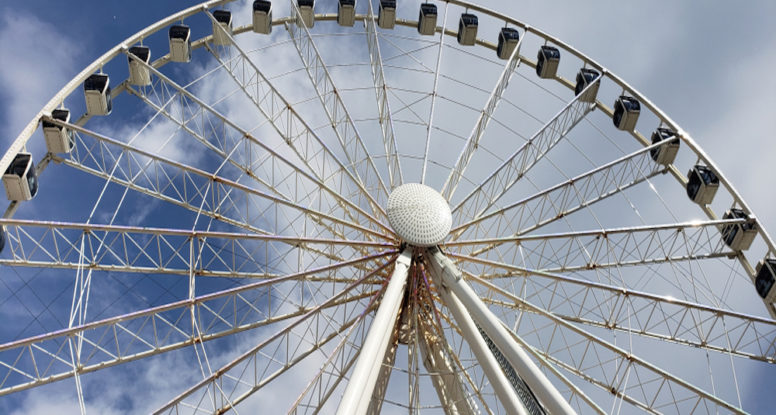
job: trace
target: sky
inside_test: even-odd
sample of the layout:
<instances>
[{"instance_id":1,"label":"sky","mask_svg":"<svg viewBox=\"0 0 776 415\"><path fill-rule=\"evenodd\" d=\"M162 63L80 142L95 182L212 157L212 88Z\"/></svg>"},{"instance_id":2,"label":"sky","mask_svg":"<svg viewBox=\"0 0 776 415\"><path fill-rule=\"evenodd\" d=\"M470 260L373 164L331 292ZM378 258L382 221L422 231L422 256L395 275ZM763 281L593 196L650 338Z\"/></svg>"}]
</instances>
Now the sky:
<instances>
[{"instance_id":1,"label":"sky","mask_svg":"<svg viewBox=\"0 0 776 415\"><path fill-rule=\"evenodd\" d=\"M771 16L776 15L776 4L767 0L734 3L715 0L701 3L668 1L638 2L606 1L501 2L490 0L479 3L507 14L562 39L621 77L665 112L694 138L734 185L768 231L776 232L776 216L771 216L776 195L767 184L776 177L771 167L776 148L772 133L776 130L776 79L772 76L776 63L776 31L772 27ZM87 1L74 8L71 3L50 1L22 2L13 0L0 4L0 56L5 57L0 72L0 147L6 148L26 124L60 87L105 51L132 34L189 3L148 1L120 2ZM18 413L44 413L61 404L30 395L20 404ZM128 408L140 409L128 403L102 407L108 398L99 400L92 409L96 412L121 413ZM171 358L167 365L173 368L180 363ZM151 380L156 373L143 373ZM105 395L109 398L112 390L105 388ZM154 394L163 395L164 387ZM172 390L178 385L166 385Z\"/></svg>"},{"instance_id":2,"label":"sky","mask_svg":"<svg viewBox=\"0 0 776 415\"><path fill-rule=\"evenodd\" d=\"M768 229L776 228L776 219L769 218L767 214L775 196L760 187L772 176L767 159L774 147L767 133L774 131L776 120L769 114L774 105L774 79L768 75L776 60L776 34L767 21L776 6L766 0L733 5L720 0L700 4L662 1L635 4L612 1L595 2L590 5L576 2L482 2L484 6L501 11L558 37L599 62L648 97L688 132L720 167ZM5 2L2 7L4 26L1 36L4 56L16 56L17 64L4 67L0 75L4 103L2 137L6 145L60 86L118 41L175 10L179 6L172 2L138 1L132 7L120 2L88 2L89 6L75 10L66 3L43 1L36 4ZM33 84L17 80L36 74ZM45 31L32 31L37 27L46 27ZM55 71L51 62L58 62Z\"/></svg>"}]
</instances>

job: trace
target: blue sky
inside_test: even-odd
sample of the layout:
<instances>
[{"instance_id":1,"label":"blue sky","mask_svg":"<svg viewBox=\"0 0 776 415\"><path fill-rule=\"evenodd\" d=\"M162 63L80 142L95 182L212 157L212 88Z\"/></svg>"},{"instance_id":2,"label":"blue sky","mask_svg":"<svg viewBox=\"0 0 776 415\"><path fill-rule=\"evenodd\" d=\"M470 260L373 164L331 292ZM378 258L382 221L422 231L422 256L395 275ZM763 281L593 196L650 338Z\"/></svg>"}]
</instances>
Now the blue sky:
<instances>
[{"instance_id":1,"label":"blue sky","mask_svg":"<svg viewBox=\"0 0 776 415\"><path fill-rule=\"evenodd\" d=\"M691 134L734 184L767 229L776 233L776 216L771 215L776 197L769 185L776 177L771 166L776 149L773 134L776 129L776 78L772 74L776 66L776 31L772 27L771 17L776 15L776 3L766 0L736 4L720 1L703 2L703 6L686 2L660 1L642 3L607 1L584 3L573 1L521 3L489 0L482 4L540 28L567 42L616 73L649 98ZM101 54L133 33L191 3L147 1L84 1L75 6L69 2L42 1L30 2L9 1L0 5L0 51L4 64L0 70L0 142L5 149L23 127L60 87ZM46 413L58 404L28 397L0 398L0 408L9 409L19 404L23 411ZM117 413L142 407L125 401L109 408ZM60 382L57 391L72 390L71 381ZM168 364L174 368L184 357L174 357ZM136 366L126 373L142 373L143 369ZM92 392L97 395L105 391L94 385ZM128 395L118 394L119 403ZM766 409L754 406L753 413Z\"/></svg>"}]
</instances>

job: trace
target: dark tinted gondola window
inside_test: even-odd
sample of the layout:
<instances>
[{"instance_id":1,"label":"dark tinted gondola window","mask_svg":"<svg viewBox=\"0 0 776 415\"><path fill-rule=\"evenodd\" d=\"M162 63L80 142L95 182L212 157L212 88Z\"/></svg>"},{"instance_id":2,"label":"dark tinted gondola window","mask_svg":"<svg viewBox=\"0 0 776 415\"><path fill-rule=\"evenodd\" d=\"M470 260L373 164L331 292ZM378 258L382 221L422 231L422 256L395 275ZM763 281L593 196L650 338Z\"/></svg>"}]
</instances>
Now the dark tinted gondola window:
<instances>
[{"instance_id":1,"label":"dark tinted gondola window","mask_svg":"<svg viewBox=\"0 0 776 415\"><path fill-rule=\"evenodd\" d=\"M6 170L5 174L13 174L19 177L23 176L28 164L32 164L30 158L32 157L28 154L18 154L14 159Z\"/></svg>"},{"instance_id":2,"label":"dark tinted gondola window","mask_svg":"<svg viewBox=\"0 0 776 415\"><path fill-rule=\"evenodd\" d=\"M34 197L36 195L38 188L38 182L37 177L35 171L34 163L30 162L30 169L27 176L27 180L30 192L30 195Z\"/></svg>"},{"instance_id":3,"label":"dark tinted gondola window","mask_svg":"<svg viewBox=\"0 0 776 415\"><path fill-rule=\"evenodd\" d=\"M109 80L107 75L101 74L93 74L85 80L84 85L85 89L88 90L103 91L107 84ZM109 93L110 89L109 86L107 92Z\"/></svg>"},{"instance_id":4,"label":"dark tinted gondola window","mask_svg":"<svg viewBox=\"0 0 776 415\"><path fill-rule=\"evenodd\" d=\"M425 4L421 4L420 11L421 15L424 16L430 15L434 16L437 15L437 10L436 6L437 5L424 3Z\"/></svg>"},{"instance_id":5,"label":"dark tinted gondola window","mask_svg":"<svg viewBox=\"0 0 776 415\"><path fill-rule=\"evenodd\" d=\"M699 181L695 180L695 181L692 180L688 182L687 187L687 192L688 196L692 199L694 199L699 190L701 185Z\"/></svg>"},{"instance_id":6,"label":"dark tinted gondola window","mask_svg":"<svg viewBox=\"0 0 776 415\"><path fill-rule=\"evenodd\" d=\"M69 122L69 116L70 112L66 109L56 109L52 111L51 118L65 122ZM59 129L64 128L56 124L44 120L42 122L43 128L50 128L54 127Z\"/></svg>"},{"instance_id":7,"label":"dark tinted gondola window","mask_svg":"<svg viewBox=\"0 0 776 415\"><path fill-rule=\"evenodd\" d=\"M142 61L148 63L150 56L150 48L143 46L134 46L129 49L130 54L138 57ZM132 61L133 57L129 55L129 60Z\"/></svg>"},{"instance_id":8,"label":"dark tinted gondola window","mask_svg":"<svg viewBox=\"0 0 776 415\"><path fill-rule=\"evenodd\" d=\"M576 77L575 94L579 95L586 86L599 76L598 72L592 69L582 68Z\"/></svg>"},{"instance_id":9,"label":"dark tinted gondola window","mask_svg":"<svg viewBox=\"0 0 776 415\"><path fill-rule=\"evenodd\" d=\"M613 120L615 125L619 125L621 121L624 110L623 112L622 107L618 102L613 116Z\"/></svg>"},{"instance_id":10,"label":"dark tinted gondola window","mask_svg":"<svg viewBox=\"0 0 776 415\"><path fill-rule=\"evenodd\" d=\"M501 31L501 36L506 40L514 40L519 39L519 33L516 29L510 28L502 28Z\"/></svg>"},{"instance_id":11,"label":"dark tinted gondola window","mask_svg":"<svg viewBox=\"0 0 776 415\"><path fill-rule=\"evenodd\" d=\"M217 10L213 12L214 19L215 18L218 22L227 24L231 23L232 18L231 13L232 12L221 10Z\"/></svg>"},{"instance_id":12,"label":"dark tinted gondola window","mask_svg":"<svg viewBox=\"0 0 776 415\"><path fill-rule=\"evenodd\" d=\"M111 112L112 108L112 99L110 86L108 85L106 88L106 93L105 91L106 96L107 110L107 112Z\"/></svg>"},{"instance_id":13,"label":"dark tinted gondola window","mask_svg":"<svg viewBox=\"0 0 776 415\"><path fill-rule=\"evenodd\" d=\"M474 26L478 24L478 19L476 15L465 13L461 15L461 19L464 24L468 26Z\"/></svg>"},{"instance_id":14,"label":"dark tinted gondola window","mask_svg":"<svg viewBox=\"0 0 776 415\"><path fill-rule=\"evenodd\" d=\"M190 29L188 26L182 25L175 25L171 27L169 33L170 38L186 40L189 37Z\"/></svg>"},{"instance_id":15,"label":"dark tinted gondola window","mask_svg":"<svg viewBox=\"0 0 776 415\"><path fill-rule=\"evenodd\" d=\"M253 9L254 11L258 11L269 12L271 8L271 1L258 0L253 2Z\"/></svg>"},{"instance_id":16,"label":"dark tinted gondola window","mask_svg":"<svg viewBox=\"0 0 776 415\"><path fill-rule=\"evenodd\" d=\"M556 59L560 57L560 53L558 49L550 46L542 46L541 49L542 55L544 55L544 58L549 59Z\"/></svg>"},{"instance_id":17,"label":"dark tinted gondola window","mask_svg":"<svg viewBox=\"0 0 776 415\"><path fill-rule=\"evenodd\" d=\"M703 169L702 171L701 169L701 175L705 184L713 184L718 182L718 178L716 176L712 171L707 169Z\"/></svg>"},{"instance_id":18,"label":"dark tinted gondola window","mask_svg":"<svg viewBox=\"0 0 776 415\"><path fill-rule=\"evenodd\" d=\"M1 225L0 228L0 252L1 254L5 246L6 235L5 234L5 230Z\"/></svg>"},{"instance_id":19,"label":"dark tinted gondola window","mask_svg":"<svg viewBox=\"0 0 776 415\"><path fill-rule=\"evenodd\" d=\"M776 262L772 259L767 259L763 264L756 278L755 283L756 289L758 293L762 298L766 298L768 294L773 286L775 280L772 272L768 267L776 267Z\"/></svg>"}]
</instances>

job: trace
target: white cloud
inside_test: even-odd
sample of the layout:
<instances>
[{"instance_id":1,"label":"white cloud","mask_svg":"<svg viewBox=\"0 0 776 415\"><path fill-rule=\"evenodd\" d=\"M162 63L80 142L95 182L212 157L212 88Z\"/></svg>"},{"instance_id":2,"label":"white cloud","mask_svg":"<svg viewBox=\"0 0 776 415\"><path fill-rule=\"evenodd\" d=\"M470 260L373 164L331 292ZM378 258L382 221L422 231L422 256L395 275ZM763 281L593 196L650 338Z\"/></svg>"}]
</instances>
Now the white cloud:
<instances>
[{"instance_id":1,"label":"white cloud","mask_svg":"<svg viewBox=\"0 0 776 415\"><path fill-rule=\"evenodd\" d=\"M558 35L605 65L611 65L628 81L638 88L645 84L647 93L661 86L675 94L675 87L669 79L657 86L653 74L662 70L654 66L654 58L661 56L662 47L677 36L692 36L691 21L684 27L678 27L676 17L660 20L660 29L653 33L633 28L634 21L641 21L641 10L627 4L627 14L619 16L614 13L600 13L600 7L590 11L590 5L573 2L566 5L563 13L552 11L558 5L536 6L523 10L491 1L485 5L497 9L503 8L510 14ZM771 192L760 192L761 180L746 181L747 177L772 177L766 158L776 150L775 146L767 146L767 151L747 153L757 161L740 166L740 155L724 151L729 143L743 136L752 137L774 129L773 118L768 116L774 105L772 95L755 93L758 89L774 91L773 81L768 79L768 73L776 61L770 48L763 48L747 62L731 67L730 72L740 74L736 77L705 79L706 73L696 74L709 84L728 91L728 109L702 129L688 127L708 139L703 143L713 156L718 155L723 170L738 169L730 175L748 199L750 195L758 201L752 203L756 211L767 213L766 208L773 205ZM5 114L11 122L6 123L9 133L5 137L14 137L27 121L68 78L63 67L73 67L75 61L68 40L30 14L15 18L3 17L3 28L0 32L0 42L11 47L9 54L27 62L24 66L6 65L0 73L0 83L9 103ZM197 366L194 361L184 361L176 356L143 362L143 385L154 385L146 402L165 400L191 384L180 378L168 379L178 383L159 382L165 373L177 373L177 368ZM124 397L120 391L127 379L125 367L106 370L105 376L95 375L87 382L94 383L118 373L118 379L106 384L104 392L87 394L90 413L140 412L155 408L142 406L143 402L135 402L130 411L114 403ZM77 413L77 403L73 398L73 381L64 381L51 393L35 391L25 396L23 404L16 413L60 413L66 407ZM250 103L243 99L234 99L226 102L219 110L245 128L251 128L260 117ZM221 98L219 85L232 81L222 73L214 76L192 89L208 102ZM159 123L138 138L137 145L151 151L159 151L157 137L164 137L174 129L169 123ZM287 44L280 53L262 57L272 56L273 71L282 72L277 67L298 66L298 58L292 44ZM165 147L160 153L175 160L193 163L191 149L184 147ZM228 356L235 356L234 350L216 350L213 357L215 368ZM297 90L284 90L290 97L310 96L309 82ZM599 25L608 30L591 30L589 16L595 13L600 17ZM278 381L281 390L287 390L286 386L298 381L293 377L284 377ZM238 23L244 24L249 2L243 2ZM275 17L285 14L286 2L278 2ZM116 138L129 138L135 129L127 128ZM273 33L285 35L283 27L275 27ZM125 393L136 392L136 397L145 395L131 387ZM680 96L676 100L686 104L691 98ZM255 337L262 339L267 332L257 332ZM52 62L57 62L58 71L51 71ZM306 81L306 75L302 73L294 78ZM285 145L274 136L273 145ZM246 35L246 45L256 38ZM652 23L644 26L656 25L658 20L645 19ZM631 49L635 39L639 48ZM487 90L492 86L487 82L483 82ZM646 8L654 13L655 6ZM698 42L693 36L688 42Z\"/></svg>"},{"instance_id":2,"label":"white cloud","mask_svg":"<svg viewBox=\"0 0 776 415\"><path fill-rule=\"evenodd\" d=\"M62 86L75 74L80 53L68 35L57 31L55 27L26 12L5 8L0 19L0 42L3 46L3 64L0 73L0 95L5 101L3 117L5 123L0 129L4 142L4 147L10 144L26 125ZM32 146L39 155L43 152L42 139Z\"/></svg>"}]
</instances>

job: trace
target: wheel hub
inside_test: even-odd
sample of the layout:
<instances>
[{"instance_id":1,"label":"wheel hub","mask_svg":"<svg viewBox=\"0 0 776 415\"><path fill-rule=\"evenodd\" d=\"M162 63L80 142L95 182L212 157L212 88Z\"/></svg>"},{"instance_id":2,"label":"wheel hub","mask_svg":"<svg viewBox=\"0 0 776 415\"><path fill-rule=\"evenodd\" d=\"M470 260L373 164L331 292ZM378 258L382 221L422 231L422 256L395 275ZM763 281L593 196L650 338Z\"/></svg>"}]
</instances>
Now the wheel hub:
<instances>
[{"instance_id":1,"label":"wheel hub","mask_svg":"<svg viewBox=\"0 0 776 415\"><path fill-rule=\"evenodd\" d=\"M452 223L451 210L446 200L437 191L430 187L419 183L408 183L395 188L391 193L388 199L387 214L389 224L401 239L411 245L421 247L428 247L437 245L443 241L450 231Z\"/></svg>"}]
</instances>

